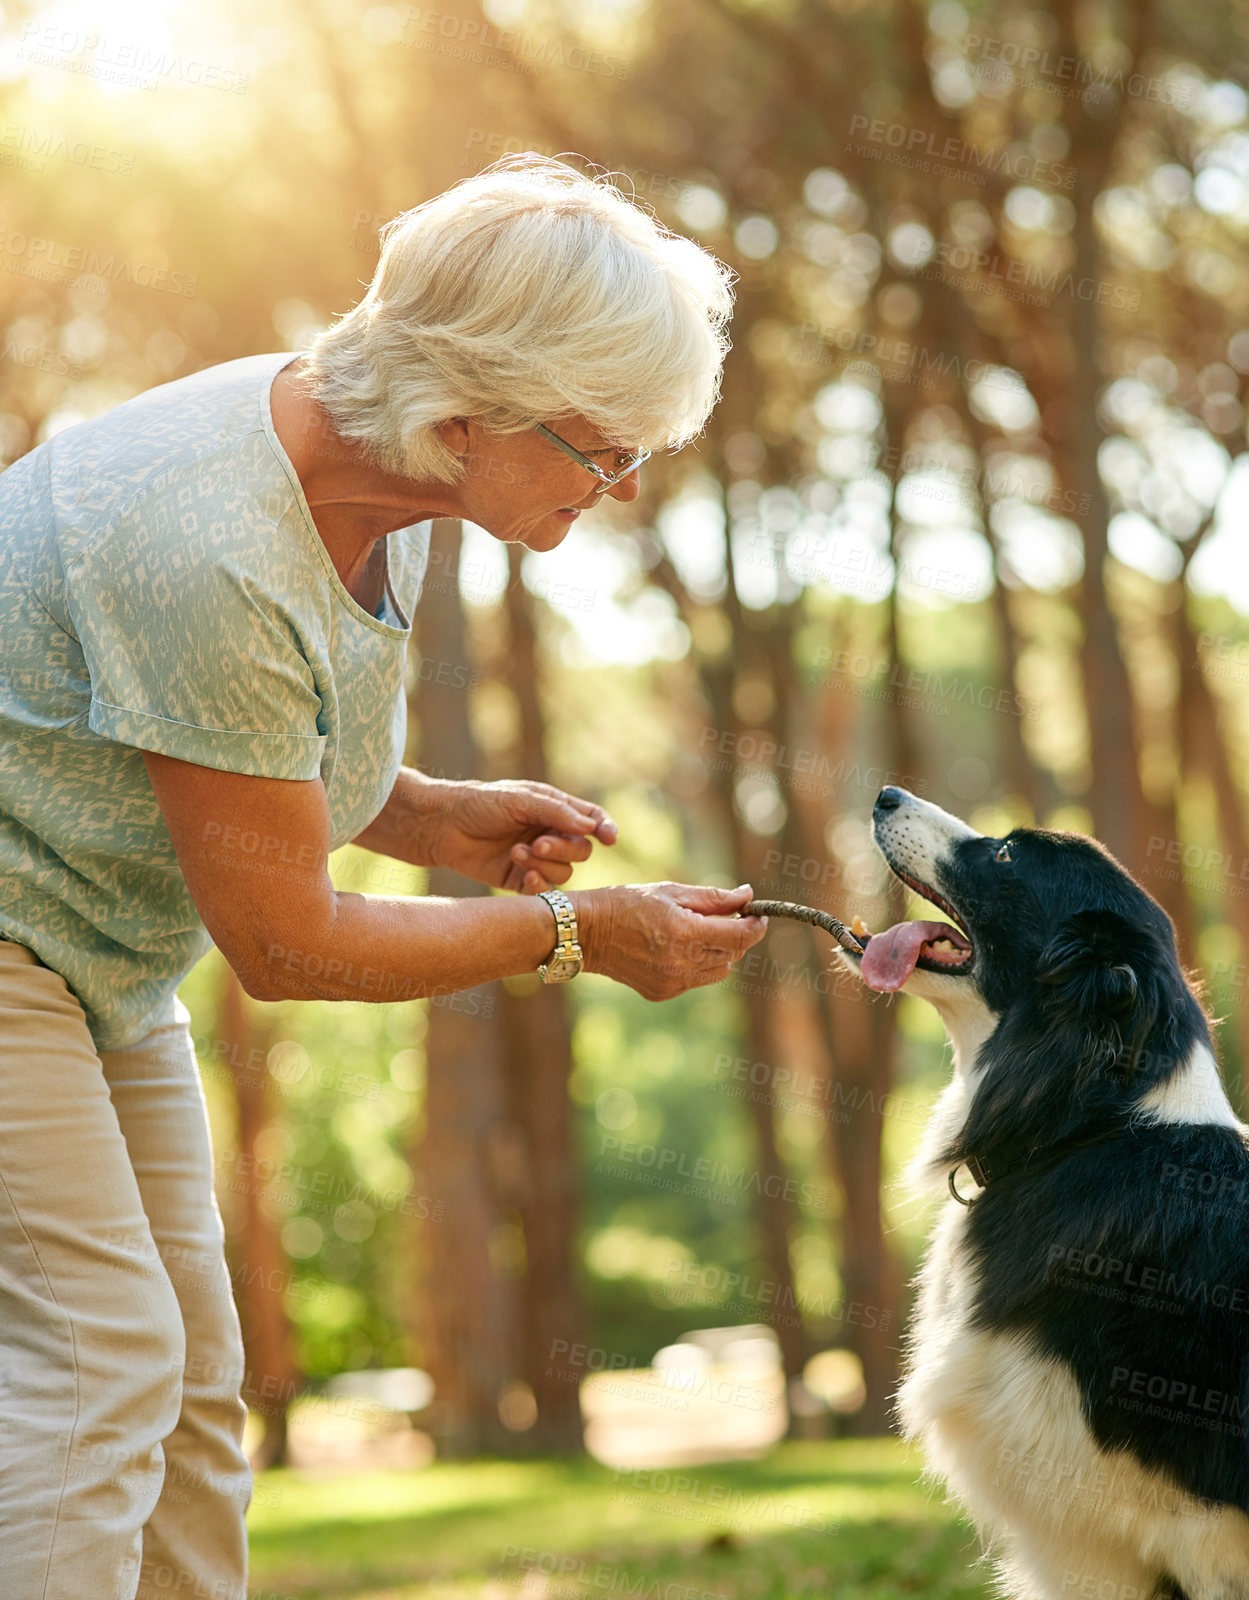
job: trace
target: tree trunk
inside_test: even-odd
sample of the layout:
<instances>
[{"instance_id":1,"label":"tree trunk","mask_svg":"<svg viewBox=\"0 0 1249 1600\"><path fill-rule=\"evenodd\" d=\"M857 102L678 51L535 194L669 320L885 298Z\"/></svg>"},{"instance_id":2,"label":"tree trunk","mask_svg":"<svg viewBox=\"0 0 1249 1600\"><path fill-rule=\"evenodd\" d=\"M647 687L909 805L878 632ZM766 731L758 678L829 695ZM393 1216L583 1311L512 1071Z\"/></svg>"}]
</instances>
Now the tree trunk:
<instances>
[{"instance_id":1,"label":"tree trunk","mask_svg":"<svg viewBox=\"0 0 1249 1600\"><path fill-rule=\"evenodd\" d=\"M1185 777L1204 772L1211 780L1217 807L1219 832L1230 871L1220 863L1213 871L1222 872L1224 912L1237 933L1241 963L1249 962L1249 886L1239 876L1249 858L1249 831L1246 827L1243 794L1232 769L1218 706L1201 666L1198 644L1187 609L1185 592L1177 610L1178 654L1181 678L1179 714L1183 754L1181 768ZM1249 1103L1249 1018L1243 988L1231 1010L1242 1078L1242 1103ZM1188 875L1182 863L1177 869L1182 888ZM1158 873L1166 872L1165 864L1159 864ZM1171 836L1182 846L1177 833ZM1194 949L1188 959L1196 959Z\"/></svg>"},{"instance_id":2,"label":"tree trunk","mask_svg":"<svg viewBox=\"0 0 1249 1600\"><path fill-rule=\"evenodd\" d=\"M243 1399L263 1420L263 1437L251 1459L256 1471L285 1464L287 1452L287 1412L304 1383L296 1362L292 1329L282 1302L282 1291L289 1278L289 1265L274 1224L262 1206L263 1188L252 1177L243 1186L243 1230L238 1242L239 1264L232 1275L240 1308L246 1358ZM238 1126L237 1148L249 1174L262 1170L257 1146L261 1135L274 1119L273 1094L265 1071L266 1045L248 1012L242 987L233 971L225 965L219 997L220 1027L236 1095Z\"/></svg>"},{"instance_id":3,"label":"tree trunk","mask_svg":"<svg viewBox=\"0 0 1249 1600\"><path fill-rule=\"evenodd\" d=\"M786 746L792 618L777 606L766 622L747 619L737 592L726 519L726 562L729 613L736 641L733 662L719 678L716 716L739 736L744 730L734 705L734 689L743 669L764 675L771 690L772 708L765 730L778 750ZM794 1210L784 1196L784 1169L776 1143L774 1094L748 1100L756 1137L760 1199L759 1213L769 1274L779 1287L778 1304L797 1304L789 1242ZM731 845L731 857L744 882L758 882L763 877L764 838L746 827L736 802L737 772L732 768L718 775L717 787ZM746 985L747 1039L752 1061L768 1062L773 1069L782 1064L782 1044L774 1024L774 1011L767 995L752 983ZM787 1378L800 1377L809 1353L804 1326L782 1316L775 1326ZM784 796L787 819L793 801Z\"/></svg>"},{"instance_id":4,"label":"tree trunk","mask_svg":"<svg viewBox=\"0 0 1249 1600\"><path fill-rule=\"evenodd\" d=\"M735 707L735 691L746 668L766 675L773 688L773 712L766 730L779 750L786 737L778 713L786 687L775 683L768 643L759 636L761 628L746 617L736 589L726 509L725 560L727 579L726 610L735 644L727 660L699 663L701 682L715 726L733 735L733 749L746 729ZM776 1143L773 1107L768 1099L748 1102L755 1131L761 1198L759 1217L769 1277L778 1285L778 1306L797 1305L789 1247L790 1212L784 1199L766 1192L783 1187L774 1180L784 1172ZM764 841L743 824L735 799L738 774L735 761L715 770L711 791L721 819L729 856L743 882L761 883L765 875L763 865ZM747 1044L753 1060L778 1065L781 1048L767 995L753 992L758 986L748 982L742 997L747 1011ZM800 1375L808 1353L804 1329L783 1317L774 1325L787 1378ZM717 446L726 422L720 419L712 447Z\"/></svg>"},{"instance_id":5,"label":"tree trunk","mask_svg":"<svg viewBox=\"0 0 1249 1600\"><path fill-rule=\"evenodd\" d=\"M416 1243L423 1267L417 1321L424 1364L436 1384L430 1426L444 1456L510 1449L516 1437L500 1421L499 1396L520 1371L514 1213L500 1192L499 1152L508 1148L501 985L492 983L431 1001L428 1013L425 1128L414 1158L425 1191L443 1203L443 1220L420 1224ZM443 591L421 614L422 655L458 670L432 674L420 683L416 699L423 768L452 777L474 777L478 762L462 685L470 681L467 639L457 583L461 530L458 521L435 520L430 569L439 572ZM429 894L462 897L489 891L443 868L430 871Z\"/></svg>"},{"instance_id":6,"label":"tree trunk","mask_svg":"<svg viewBox=\"0 0 1249 1600\"><path fill-rule=\"evenodd\" d=\"M901 1274L885 1234L880 1202L884 1116L893 1082L893 1054L896 1029L893 1008L867 993L854 978L829 985L819 1012L830 1058L835 1062L832 1098L826 1102L829 1146L844 1198L841 1261L844 1340L863 1365L866 1403L850 1422L856 1434L878 1434L890 1425L890 1403L899 1375L898 1341L902 1294ZM861 701L832 685L823 695L818 718L821 742L826 749L851 750ZM886 714L891 720L886 761L895 771L907 771L907 742L901 735L900 707L892 705ZM878 929L891 920L896 895L887 882L883 895L864 906L857 897L853 910L862 909L870 925ZM820 849L824 828L812 811L804 813L807 848L813 855ZM839 912L849 917L851 908L843 904Z\"/></svg>"},{"instance_id":7,"label":"tree trunk","mask_svg":"<svg viewBox=\"0 0 1249 1600\"><path fill-rule=\"evenodd\" d=\"M1071 364L1062 404L1052 407L1045 423L1054 433L1063 484L1087 510L1081 517L1085 566L1080 592L1084 635L1081 656L1092 770L1091 801L1095 834L1129 871L1140 872L1148 831L1142 794L1134 699L1106 586L1109 508L1098 467L1099 448L1105 436L1097 407L1106 381L1101 362L1102 321L1096 297L1072 293L1060 296ZM1115 146L1107 121L1090 113L1084 96L1063 100L1064 118L1071 143L1068 161L1074 172L1073 283L1099 284L1105 271L1094 212ZM1080 57L1076 0L1057 0L1058 52Z\"/></svg>"},{"instance_id":8,"label":"tree trunk","mask_svg":"<svg viewBox=\"0 0 1249 1600\"><path fill-rule=\"evenodd\" d=\"M576 1249L580 1199L569 1084L573 1061L564 987L539 984L523 993L509 987L503 999L511 1112L523 1133L527 1175L519 1198L526 1245L525 1293L521 1312L526 1374L537 1403L537 1421L528 1442L539 1451L579 1450L583 1441L578 1385L564 1381L555 1352L584 1341L585 1314L577 1284ZM549 782L544 743L545 723L538 682L539 673L532 602L520 576L522 553L515 545L510 550L510 579L506 600L509 635L510 682L519 704L519 740L515 776Z\"/></svg>"}]
</instances>

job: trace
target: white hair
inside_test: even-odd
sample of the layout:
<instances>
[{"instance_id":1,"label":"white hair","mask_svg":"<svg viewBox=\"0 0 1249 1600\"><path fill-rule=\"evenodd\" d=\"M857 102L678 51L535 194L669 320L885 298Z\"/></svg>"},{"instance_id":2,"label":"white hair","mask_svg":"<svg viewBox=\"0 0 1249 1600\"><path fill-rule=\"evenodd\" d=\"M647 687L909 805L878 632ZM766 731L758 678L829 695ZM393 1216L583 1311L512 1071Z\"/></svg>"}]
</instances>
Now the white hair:
<instances>
[{"instance_id":1,"label":"white hair","mask_svg":"<svg viewBox=\"0 0 1249 1600\"><path fill-rule=\"evenodd\" d=\"M303 383L341 435L358 442L377 465L418 480L457 483L466 469L434 430L435 423L474 416L490 431L515 432L540 421L582 415L622 450L676 448L700 434L718 397L732 303L732 269L624 196L604 174L588 177L562 161L530 153L509 156L390 221L381 229L382 252L370 286L360 303L316 337L304 355Z\"/></svg>"}]
</instances>

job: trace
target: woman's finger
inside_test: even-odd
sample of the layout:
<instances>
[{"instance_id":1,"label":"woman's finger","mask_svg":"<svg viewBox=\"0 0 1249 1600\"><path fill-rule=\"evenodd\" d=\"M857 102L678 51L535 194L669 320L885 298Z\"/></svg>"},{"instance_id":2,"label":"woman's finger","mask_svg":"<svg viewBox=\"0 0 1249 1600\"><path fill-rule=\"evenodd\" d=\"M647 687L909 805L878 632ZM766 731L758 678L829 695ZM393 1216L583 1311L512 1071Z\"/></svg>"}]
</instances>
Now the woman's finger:
<instances>
[{"instance_id":1,"label":"woman's finger","mask_svg":"<svg viewBox=\"0 0 1249 1600\"><path fill-rule=\"evenodd\" d=\"M532 822L545 828L581 835L591 835L608 844L614 843L617 835L616 825L600 805L567 794L549 785L522 782L513 787L525 796Z\"/></svg>"},{"instance_id":2,"label":"woman's finger","mask_svg":"<svg viewBox=\"0 0 1249 1600\"><path fill-rule=\"evenodd\" d=\"M528 863L514 868L509 875L516 874L524 892L531 893L539 893L548 888L564 886L572 876L572 867L559 864L545 864Z\"/></svg>"},{"instance_id":3,"label":"woman's finger","mask_svg":"<svg viewBox=\"0 0 1249 1600\"><path fill-rule=\"evenodd\" d=\"M573 863L587 860L592 852L592 844L585 837L546 833L527 843L519 843L511 848L512 859L519 863Z\"/></svg>"}]
</instances>

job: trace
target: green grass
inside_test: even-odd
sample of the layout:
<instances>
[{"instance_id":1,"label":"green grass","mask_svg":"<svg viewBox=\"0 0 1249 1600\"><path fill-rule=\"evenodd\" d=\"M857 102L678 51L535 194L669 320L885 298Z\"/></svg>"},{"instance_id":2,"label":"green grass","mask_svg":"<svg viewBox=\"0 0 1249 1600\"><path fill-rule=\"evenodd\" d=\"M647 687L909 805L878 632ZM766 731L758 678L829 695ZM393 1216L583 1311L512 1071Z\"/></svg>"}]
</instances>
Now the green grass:
<instances>
[{"instance_id":1,"label":"green grass","mask_svg":"<svg viewBox=\"0 0 1249 1600\"><path fill-rule=\"evenodd\" d=\"M278 1470L261 1477L251 1515L252 1594L265 1600L629 1600L782 1600L805 1595L830 1600L902 1600L914 1596L988 1600L988 1573L978 1563L975 1535L938 1494L918 1484L919 1459L894 1440L786 1444L764 1461L625 1474L582 1461L440 1463L421 1471L325 1476Z\"/></svg>"}]
</instances>

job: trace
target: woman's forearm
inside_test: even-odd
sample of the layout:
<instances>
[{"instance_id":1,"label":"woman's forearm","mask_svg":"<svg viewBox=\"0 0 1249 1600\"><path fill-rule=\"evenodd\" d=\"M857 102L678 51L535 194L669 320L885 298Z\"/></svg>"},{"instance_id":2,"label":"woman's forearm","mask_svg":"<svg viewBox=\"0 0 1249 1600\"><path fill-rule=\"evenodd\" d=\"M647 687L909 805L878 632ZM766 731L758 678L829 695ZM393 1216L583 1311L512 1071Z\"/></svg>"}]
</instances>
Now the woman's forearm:
<instances>
[{"instance_id":1,"label":"woman's forearm","mask_svg":"<svg viewBox=\"0 0 1249 1600\"><path fill-rule=\"evenodd\" d=\"M326 870L332 816L321 779L301 781L266 779L220 771L145 752L148 774L196 911L249 994L262 1001L295 998L389 1001L439 995L535 970L556 949L557 928L549 905L533 894L446 899L376 897L336 890ZM585 968L627 984L647 999L665 999L727 976L731 963L763 936L763 920L739 915L753 895L749 884L731 890L660 882L573 892ZM490 884L505 882L507 862L537 828L547 828L535 844L552 846L552 871L566 878L573 859L584 859L585 845L562 830L615 832L602 810L541 785L446 784L459 798L455 811L436 812L435 857ZM430 782L405 768L404 784ZM274 861L256 858L273 843ZM255 819L264 818L263 842Z\"/></svg>"},{"instance_id":2,"label":"woman's forearm","mask_svg":"<svg viewBox=\"0 0 1249 1600\"><path fill-rule=\"evenodd\" d=\"M281 943L271 941L264 953L262 975L248 987L256 998L273 1001L285 999L357 1000L384 1003L443 995L497 979L534 971L553 952L558 936L550 905L538 897L394 898L334 892L332 921ZM573 896L583 939L587 934L594 891Z\"/></svg>"}]
</instances>

